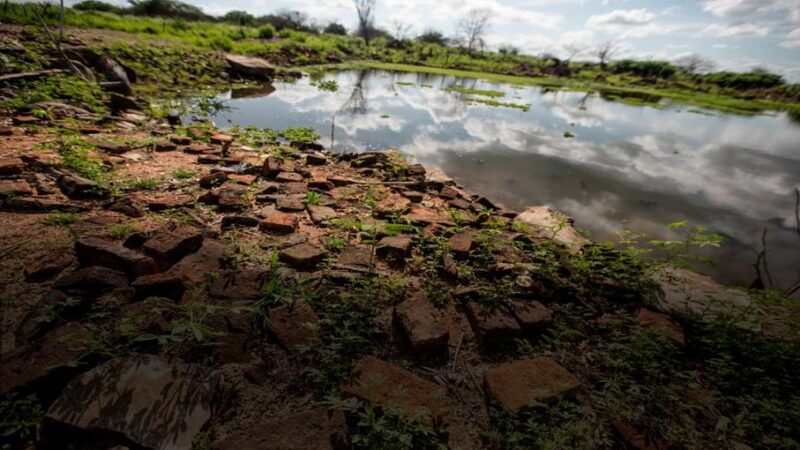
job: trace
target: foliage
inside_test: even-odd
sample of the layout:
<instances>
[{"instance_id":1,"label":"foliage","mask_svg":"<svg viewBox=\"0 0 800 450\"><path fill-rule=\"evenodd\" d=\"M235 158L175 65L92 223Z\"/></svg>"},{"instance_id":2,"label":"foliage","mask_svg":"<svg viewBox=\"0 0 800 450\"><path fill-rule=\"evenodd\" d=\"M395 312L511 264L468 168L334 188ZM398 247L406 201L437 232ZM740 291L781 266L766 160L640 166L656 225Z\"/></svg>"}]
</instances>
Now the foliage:
<instances>
[{"instance_id":1,"label":"foliage","mask_svg":"<svg viewBox=\"0 0 800 450\"><path fill-rule=\"evenodd\" d=\"M318 89L323 91L336 92L338 89L338 84L336 80L321 80L311 84L317 86Z\"/></svg>"},{"instance_id":2,"label":"foliage","mask_svg":"<svg viewBox=\"0 0 800 450\"><path fill-rule=\"evenodd\" d=\"M108 172L106 167L101 160L89 156L90 151L94 149L89 143L76 136L68 135L63 135L54 143L57 153L61 156L63 166L73 171L86 178L105 185L108 181Z\"/></svg>"},{"instance_id":3,"label":"foliage","mask_svg":"<svg viewBox=\"0 0 800 450\"><path fill-rule=\"evenodd\" d=\"M118 239L122 239L126 238L132 234L136 231L136 227L132 224L114 224L109 226L109 235L113 238Z\"/></svg>"},{"instance_id":4,"label":"foliage","mask_svg":"<svg viewBox=\"0 0 800 450\"><path fill-rule=\"evenodd\" d=\"M464 87L460 86L452 86L445 89L445 91L458 93L465 94L483 96L496 98L505 96L505 93L501 91L489 90L484 90Z\"/></svg>"},{"instance_id":5,"label":"foliage","mask_svg":"<svg viewBox=\"0 0 800 450\"><path fill-rule=\"evenodd\" d=\"M106 109L102 102L104 95L97 84L90 83L72 74L59 74L30 81L23 81L16 84L18 89L17 94L12 98L0 101L0 105L10 108L15 109L34 103L61 100L89 109L95 112L105 112Z\"/></svg>"},{"instance_id":6,"label":"foliage","mask_svg":"<svg viewBox=\"0 0 800 450\"><path fill-rule=\"evenodd\" d=\"M349 434L351 445L355 448L373 449L378 448L395 450L404 449L445 449L445 432L430 425L430 419L422 411L413 416L406 415L396 406L385 408L369 402L363 402L355 398L344 399L331 398L322 405L345 412L349 416L354 418Z\"/></svg>"},{"instance_id":7,"label":"foliage","mask_svg":"<svg viewBox=\"0 0 800 450\"><path fill-rule=\"evenodd\" d=\"M262 39L271 39L276 35L276 30L274 26L270 24L266 24L258 28L258 37Z\"/></svg>"},{"instance_id":8,"label":"foliage","mask_svg":"<svg viewBox=\"0 0 800 450\"><path fill-rule=\"evenodd\" d=\"M52 212L46 217L40 221L44 224L50 226L70 226L78 222L82 219L80 215L74 213L70 213Z\"/></svg>"},{"instance_id":9,"label":"foliage","mask_svg":"<svg viewBox=\"0 0 800 450\"><path fill-rule=\"evenodd\" d=\"M322 137L311 127L291 127L281 132L280 136L293 143L300 144L313 143Z\"/></svg>"},{"instance_id":10,"label":"foliage","mask_svg":"<svg viewBox=\"0 0 800 450\"><path fill-rule=\"evenodd\" d=\"M0 442L7 441L20 443L33 436L34 429L44 417L44 412L35 393L22 397L13 393L0 400Z\"/></svg>"},{"instance_id":11,"label":"foliage","mask_svg":"<svg viewBox=\"0 0 800 450\"><path fill-rule=\"evenodd\" d=\"M315 191L309 191L308 193L307 191L304 201L307 205L320 205L322 202L323 198L321 194Z\"/></svg>"},{"instance_id":12,"label":"foliage","mask_svg":"<svg viewBox=\"0 0 800 450\"><path fill-rule=\"evenodd\" d=\"M331 22L324 28L323 33L327 34L338 35L342 36L347 35L347 29L341 24L337 22Z\"/></svg>"},{"instance_id":13,"label":"foliage","mask_svg":"<svg viewBox=\"0 0 800 450\"><path fill-rule=\"evenodd\" d=\"M717 72L704 77L705 80L711 83L722 87L734 89L746 89L769 88L776 87L784 84L784 80L780 75L769 73L753 73Z\"/></svg>"},{"instance_id":14,"label":"foliage","mask_svg":"<svg viewBox=\"0 0 800 450\"><path fill-rule=\"evenodd\" d=\"M194 177L195 173L184 168L178 168L173 171L173 176L177 179L190 179Z\"/></svg>"},{"instance_id":15,"label":"foliage","mask_svg":"<svg viewBox=\"0 0 800 450\"><path fill-rule=\"evenodd\" d=\"M154 178L138 178L128 183L129 189L140 190L152 190L156 188L159 184L159 180Z\"/></svg>"},{"instance_id":16,"label":"foliage","mask_svg":"<svg viewBox=\"0 0 800 450\"><path fill-rule=\"evenodd\" d=\"M664 61L647 61L621 60L610 65L610 71L614 73L627 73L643 77L673 78L678 71L677 67L671 63Z\"/></svg>"}]
</instances>

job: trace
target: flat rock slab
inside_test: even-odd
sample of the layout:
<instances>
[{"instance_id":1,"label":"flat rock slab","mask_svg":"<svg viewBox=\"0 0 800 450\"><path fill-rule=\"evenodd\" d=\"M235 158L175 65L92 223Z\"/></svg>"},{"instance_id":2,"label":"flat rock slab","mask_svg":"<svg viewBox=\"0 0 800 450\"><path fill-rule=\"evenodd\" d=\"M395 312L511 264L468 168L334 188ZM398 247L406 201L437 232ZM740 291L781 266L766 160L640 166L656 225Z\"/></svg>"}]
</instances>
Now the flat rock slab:
<instances>
[{"instance_id":1,"label":"flat rock slab","mask_svg":"<svg viewBox=\"0 0 800 450\"><path fill-rule=\"evenodd\" d=\"M658 313L642 308L636 313L636 321L641 325L664 337L669 339L681 346L685 345L685 339L682 327L666 315Z\"/></svg>"},{"instance_id":2,"label":"flat rock slab","mask_svg":"<svg viewBox=\"0 0 800 450\"><path fill-rule=\"evenodd\" d=\"M412 237L408 235L399 235L395 236L390 236L382 238L379 242L377 251L380 256L393 258L404 258L409 255L412 243Z\"/></svg>"},{"instance_id":3,"label":"flat rock slab","mask_svg":"<svg viewBox=\"0 0 800 450\"><path fill-rule=\"evenodd\" d=\"M579 388L580 382L576 377L549 357L540 357L505 364L488 371L485 376L488 395L508 412L514 414L524 407L533 403L552 403L560 397L569 395Z\"/></svg>"},{"instance_id":4,"label":"flat rock slab","mask_svg":"<svg viewBox=\"0 0 800 450\"><path fill-rule=\"evenodd\" d=\"M525 333L543 331L552 321L552 311L538 301L530 300L516 300L511 303L511 309L513 315L522 328Z\"/></svg>"},{"instance_id":5,"label":"flat rock slab","mask_svg":"<svg viewBox=\"0 0 800 450\"><path fill-rule=\"evenodd\" d=\"M297 269L306 270L312 270L324 259L327 253L324 249L317 247L313 245L304 243L296 246L287 248L281 251L279 255L280 260L288 264Z\"/></svg>"},{"instance_id":6,"label":"flat rock slab","mask_svg":"<svg viewBox=\"0 0 800 450\"><path fill-rule=\"evenodd\" d=\"M249 208L251 206L248 197L247 199L248 187L239 185L227 184L220 187L217 192L218 198L218 204L219 208L227 210L237 210Z\"/></svg>"},{"instance_id":7,"label":"flat rock slab","mask_svg":"<svg viewBox=\"0 0 800 450\"><path fill-rule=\"evenodd\" d=\"M220 241L209 239L205 239L202 245L198 251L184 258L169 269L168 273L175 275L180 278L186 283L193 285L199 285L208 281L211 277L220 272L225 254L225 245Z\"/></svg>"},{"instance_id":8,"label":"flat rock slab","mask_svg":"<svg viewBox=\"0 0 800 450\"><path fill-rule=\"evenodd\" d=\"M373 402L388 408L396 407L402 412L408 415L418 415L427 416L440 421L449 414L449 407L446 398L446 389L420 377L407 370L371 356L367 356L359 360L351 374L347 383L343 389L343 395L355 397L365 401Z\"/></svg>"},{"instance_id":9,"label":"flat rock slab","mask_svg":"<svg viewBox=\"0 0 800 450\"><path fill-rule=\"evenodd\" d=\"M465 310L469 321L473 329L480 339L482 343L487 344L501 342L516 338L521 335L522 328L513 315L506 308L488 306L476 301L468 301L465 306Z\"/></svg>"},{"instance_id":10,"label":"flat rock slab","mask_svg":"<svg viewBox=\"0 0 800 450\"><path fill-rule=\"evenodd\" d=\"M280 172L275 178L276 181L281 182L303 182L303 177L301 174L294 172Z\"/></svg>"},{"instance_id":11,"label":"flat rock slab","mask_svg":"<svg viewBox=\"0 0 800 450\"><path fill-rule=\"evenodd\" d=\"M105 267L97 266L91 266L68 273L62 275L54 282L53 287L66 292L87 294L88 293L101 294L119 288L125 287L129 284L125 273Z\"/></svg>"},{"instance_id":12,"label":"flat rock slab","mask_svg":"<svg viewBox=\"0 0 800 450\"><path fill-rule=\"evenodd\" d=\"M266 60L260 58L241 55L227 54L225 56L226 61L233 70L246 75L264 79L271 79L274 77L276 70L274 66Z\"/></svg>"},{"instance_id":13,"label":"flat rock slab","mask_svg":"<svg viewBox=\"0 0 800 450\"><path fill-rule=\"evenodd\" d=\"M189 194L173 194L171 195L159 195L148 198L145 200L150 211L157 212L172 209L191 206L195 202L195 198Z\"/></svg>"},{"instance_id":14,"label":"flat rock slab","mask_svg":"<svg viewBox=\"0 0 800 450\"><path fill-rule=\"evenodd\" d=\"M342 250L337 260L337 264L348 266L368 267L374 263L370 247L350 245Z\"/></svg>"},{"instance_id":15,"label":"flat rock slab","mask_svg":"<svg viewBox=\"0 0 800 450\"><path fill-rule=\"evenodd\" d=\"M3 356L0 360L0 395L4 395L12 390L37 386L41 388L50 378L58 375L58 369L77 362L83 352L82 348L89 342L89 332L76 322L71 322L58 328L46 335L40 345L32 348L23 348Z\"/></svg>"},{"instance_id":16,"label":"flat rock slab","mask_svg":"<svg viewBox=\"0 0 800 450\"><path fill-rule=\"evenodd\" d=\"M396 306L394 310L394 319L405 335L414 350L423 351L442 349L446 350L449 334L447 321L442 311L433 304L421 290L415 295Z\"/></svg>"},{"instance_id":17,"label":"flat rock slab","mask_svg":"<svg viewBox=\"0 0 800 450\"><path fill-rule=\"evenodd\" d=\"M654 279L659 285L659 291L656 296L658 310L668 313L680 313L691 312L701 318L711 318L719 314L728 314L747 306L751 303L746 291L723 286L707 276L683 269L668 268L660 271L654 275Z\"/></svg>"},{"instance_id":18,"label":"flat rock slab","mask_svg":"<svg viewBox=\"0 0 800 450\"><path fill-rule=\"evenodd\" d=\"M454 254L458 257L462 258L466 258L471 250L473 246L473 234L469 232L463 232L465 233L454 234L449 240L449 245Z\"/></svg>"},{"instance_id":19,"label":"flat rock slab","mask_svg":"<svg viewBox=\"0 0 800 450\"><path fill-rule=\"evenodd\" d=\"M82 206L52 198L46 197L13 197L5 200L2 204L2 210L25 213L40 213L57 211L58 212L80 212L86 209Z\"/></svg>"},{"instance_id":20,"label":"flat rock slab","mask_svg":"<svg viewBox=\"0 0 800 450\"><path fill-rule=\"evenodd\" d=\"M430 224L437 224L445 226L455 226L455 223L450 219L439 215L435 212L424 208L412 208L410 212L402 218L417 225L426 226Z\"/></svg>"},{"instance_id":21,"label":"flat rock slab","mask_svg":"<svg viewBox=\"0 0 800 450\"><path fill-rule=\"evenodd\" d=\"M203 235L199 233L191 231L176 232L162 231L157 233L143 244L142 251L147 255L151 257L165 270L172 265L184 257L199 250L203 243Z\"/></svg>"},{"instance_id":22,"label":"flat rock slab","mask_svg":"<svg viewBox=\"0 0 800 450\"><path fill-rule=\"evenodd\" d=\"M131 283L131 287L135 289L136 297L142 299L153 296L168 298L176 301L180 301L185 291L185 286L183 280L178 276L166 273L158 273L156 274L144 275L138 278Z\"/></svg>"},{"instance_id":23,"label":"flat rock slab","mask_svg":"<svg viewBox=\"0 0 800 450\"><path fill-rule=\"evenodd\" d=\"M0 175L6 176L9 175L17 175L22 173L25 169L25 165L21 158L0 158Z\"/></svg>"},{"instance_id":24,"label":"flat rock slab","mask_svg":"<svg viewBox=\"0 0 800 450\"><path fill-rule=\"evenodd\" d=\"M275 205L278 210L296 212L304 211L306 208L306 206L302 199L293 197L281 196L276 199Z\"/></svg>"},{"instance_id":25,"label":"flat rock slab","mask_svg":"<svg viewBox=\"0 0 800 450\"><path fill-rule=\"evenodd\" d=\"M18 196L29 196L34 194L35 192L28 182L24 180L0 180L0 199Z\"/></svg>"},{"instance_id":26,"label":"flat rock slab","mask_svg":"<svg viewBox=\"0 0 800 450\"><path fill-rule=\"evenodd\" d=\"M110 191L106 188L91 180L74 174L67 174L62 176L58 180L58 184L64 194L73 199L104 199L110 197Z\"/></svg>"},{"instance_id":27,"label":"flat rock slab","mask_svg":"<svg viewBox=\"0 0 800 450\"><path fill-rule=\"evenodd\" d=\"M293 214L281 212L276 212L269 215L259 224L259 230L279 234L287 234L294 233L298 227L299 221L298 217Z\"/></svg>"},{"instance_id":28,"label":"flat rock slab","mask_svg":"<svg viewBox=\"0 0 800 450\"><path fill-rule=\"evenodd\" d=\"M143 356L114 359L72 380L47 412L46 419L54 423L91 432L119 433L139 445L158 450L183 450L192 448L192 441L195 435L200 432L211 417L211 389L208 372L199 366L153 356Z\"/></svg>"},{"instance_id":29,"label":"flat rock slab","mask_svg":"<svg viewBox=\"0 0 800 450\"><path fill-rule=\"evenodd\" d=\"M331 207L315 205L308 205L307 208L309 216L312 221L315 225L320 225L325 223L330 220L334 219L338 217L338 213Z\"/></svg>"},{"instance_id":30,"label":"flat rock slab","mask_svg":"<svg viewBox=\"0 0 800 450\"><path fill-rule=\"evenodd\" d=\"M282 347L288 350L293 351L313 338L314 334L308 326L318 323L318 318L308 303L303 300L299 300L293 303L280 306L269 310L268 314L270 331L274 334Z\"/></svg>"},{"instance_id":31,"label":"flat rock slab","mask_svg":"<svg viewBox=\"0 0 800 450\"><path fill-rule=\"evenodd\" d=\"M323 407L264 422L238 434L231 435L222 440L215 442L212 447L215 450L242 450L246 449L257 450L277 449L286 450L331 450L341 448L347 448L346 442L347 426L344 415L338 411L327 411Z\"/></svg>"},{"instance_id":32,"label":"flat rock slab","mask_svg":"<svg viewBox=\"0 0 800 450\"><path fill-rule=\"evenodd\" d=\"M267 284L271 278L270 274L266 272L257 270L243 269L245 270L233 270L220 273L215 277L209 287L209 295L213 298L227 300L257 300L263 297Z\"/></svg>"},{"instance_id":33,"label":"flat rock slab","mask_svg":"<svg viewBox=\"0 0 800 450\"><path fill-rule=\"evenodd\" d=\"M75 252L80 265L84 267L93 266L101 266L124 272L131 277L135 277L157 272L157 267L156 262L150 257L134 251L112 242L96 238L85 238L77 241L75 245Z\"/></svg>"},{"instance_id":34,"label":"flat rock slab","mask_svg":"<svg viewBox=\"0 0 800 450\"><path fill-rule=\"evenodd\" d=\"M572 225L571 219L560 212L554 211L544 205L539 207L530 207L518 214L514 220L531 228L531 233L540 238L553 239L565 245L572 250L577 251L585 245L589 243Z\"/></svg>"}]
</instances>

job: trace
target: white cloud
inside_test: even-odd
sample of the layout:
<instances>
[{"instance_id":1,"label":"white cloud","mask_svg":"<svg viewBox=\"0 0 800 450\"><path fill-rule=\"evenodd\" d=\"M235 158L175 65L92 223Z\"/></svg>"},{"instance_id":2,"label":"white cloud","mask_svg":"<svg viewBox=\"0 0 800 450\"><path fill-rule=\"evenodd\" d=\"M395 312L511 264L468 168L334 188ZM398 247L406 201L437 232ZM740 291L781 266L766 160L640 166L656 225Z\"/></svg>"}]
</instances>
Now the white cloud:
<instances>
[{"instance_id":1,"label":"white cloud","mask_svg":"<svg viewBox=\"0 0 800 450\"><path fill-rule=\"evenodd\" d=\"M766 36L770 33L770 28L766 26L752 23L740 23L736 24L711 24L701 31L700 36L714 37L719 38L750 36L757 36L761 37Z\"/></svg>"},{"instance_id":2,"label":"white cloud","mask_svg":"<svg viewBox=\"0 0 800 450\"><path fill-rule=\"evenodd\" d=\"M661 11L661 15L669 16L671 15L675 15L683 10L682 6L674 5L668 7Z\"/></svg>"},{"instance_id":3,"label":"white cloud","mask_svg":"<svg viewBox=\"0 0 800 450\"><path fill-rule=\"evenodd\" d=\"M589 28L606 29L621 26L643 25L649 23L656 15L643 8L642 9L622 10L615 10L607 14L595 15L588 18L586 25Z\"/></svg>"},{"instance_id":4,"label":"white cloud","mask_svg":"<svg viewBox=\"0 0 800 450\"><path fill-rule=\"evenodd\" d=\"M785 40L779 44L781 47L793 49L796 48L800 48L800 27L791 32L787 35Z\"/></svg>"},{"instance_id":5,"label":"white cloud","mask_svg":"<svg viewBox=\"0 0 800 450\"><path fill-rule=\"evenodd\" d=\"M702 0L704 10L718 17L740 17L773 12L788 12L790 21L800 22L800 2L795 0Z\"/></svg>"}]
</instances>

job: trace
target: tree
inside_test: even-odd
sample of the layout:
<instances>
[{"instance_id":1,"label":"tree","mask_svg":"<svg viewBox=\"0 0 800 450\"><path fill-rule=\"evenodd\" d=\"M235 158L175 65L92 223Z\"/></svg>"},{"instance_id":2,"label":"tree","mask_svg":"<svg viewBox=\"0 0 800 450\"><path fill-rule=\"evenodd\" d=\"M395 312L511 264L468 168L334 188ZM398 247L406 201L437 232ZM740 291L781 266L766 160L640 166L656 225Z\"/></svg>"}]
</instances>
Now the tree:
<instances>
[{"instance_id":1,"label":"tree","mask_svg":"<svg viewBox=\"0 0 800 450\"><path fill-rule=\"evenodd\" d=\"M485 36L490 26L489 22L491 13L490 9L472 9L458 23L459 36L462 42L467 48L470 53L477 47L483 47L485 43Z\"/></svg>"},{"instance_id":2,"label":"tree","mask_svg":"<svg viewBox=\"0 0 800 450\"><path fill-rule=\"evenodd\" d=\"M342 24L335 22L331 22L324 28L323 33L337 35L347 35L347 30Z\"/></svg>"},{"instance_id":3,"label":"tree","mask_svg":"<svg viewBox=\"0 0 800 450\"><path fill-rule=\"evenodd\" d=\"M93 0L87 0L76 4L71 7L76 10L87 11L95 11L106 12L119 13L123 10L120 7L107 3L101 1Z\"/></svg>"},{"instance_id":4,"label":"tree","mask_svg":"<svg viewBox=\"0 0 800 450\"><path fill-rule=\"evenodd\" d=\"M447 38L439 31L431 29L427 29L417 37L418 41L431 44L435 44L444 46L447 45Z\"/></svg>"},{"instance_id":5,"label":"tree","mask_svg":"<svg viewBox=\"0 0 800 450\"><path fill-rule=\"evenodd\" d=\"M518 55L520 51L519 48L511 44L503 44L499 46L498 51L501 54L505 56L508 55Z\"/></svg>"},{"instance_id":6,"label":"tree","mask_svg":"<svg viewBox=\"0 0 800 450\"><path fill-rule=\"evenodd\" d=\"M713 70L715 64L710 60L701 56L692 54L680 58L676 61L679 67L689 74L694 74L707 73Z\"/></svg>"},{"instance_id":7,"label":"tree","mask_svg":"<svg viewBox=\"0 0 800 450\"><path fill-rule=\"evenodd\" d=\"M375 0L353 0L356 8L359 22L359 32L364 39L366 48L369 48L369 41L373 24L374 16Z\"/></svg>"},{"instance_id":8,"label":"tree","mask_svg":"<svg viewBox=\"0 0 800 450\"><path fill-rule=\"evenodd\" d=\"M613 42L609 41L601 45L595 50L594 55L598 58L601 68L605 68L607 62L610 58L613 53L617 51L617 45Z\"/></svg>"},{"instance_id":9,"label":"tree","mask_svg":"<svg viewBox=\"0 0 800 450\"><path fill-rule=\"evenodd\" d=\"M232 10L224 15L221 19L224 22L235 24L242 26L249 26L254 25L256 20L254 16L246 11L236 10Z\"/></svg>"},{"instance_id":10,"label":"tree","mask_svg":"<svg viewBox=\"0 0 800 450\"><path fill-rule=\"evenodd\" d=\"M568 44L563 46L564 51L566 55L565 62L568 63L575 57L585 52L585 48L581 46L573 44Z\"/></svg>"},{"instance_id":11,"label":"tree","mask_svg":"<svg viewBox=\"0 0 800 450\"><path fill-rule=\"evenodd\" d=\"M390 32L393 38L398 41L402 41L406 40L411 29L411 25L403 22L399 20L394 20L391 25Z\"/></svg>"}]
</instances>

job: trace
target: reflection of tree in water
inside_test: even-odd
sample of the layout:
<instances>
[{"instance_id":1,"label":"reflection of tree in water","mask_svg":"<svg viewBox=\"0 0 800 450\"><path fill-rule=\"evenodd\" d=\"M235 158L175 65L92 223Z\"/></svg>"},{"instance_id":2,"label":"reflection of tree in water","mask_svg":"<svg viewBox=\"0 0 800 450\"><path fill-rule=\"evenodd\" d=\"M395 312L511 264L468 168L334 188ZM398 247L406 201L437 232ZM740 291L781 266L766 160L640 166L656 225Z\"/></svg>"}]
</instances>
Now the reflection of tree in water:
<instances>
[{"instance_id":1,"label":"reflection of tree in water","mask_svg":"<svg viewBox=\"0 0 800 450\"><path fill-rule=\"evenodd\" d=\"M576 106L581 110L585 110L587 109L586 104L588 100L591 96L592 94L587 92L579 99Z\"/></svg>"},{"instance_id":2,"label":"reflection of tree in water","mask_svg":"<svg viewBox=\"0 0 800 450\"><path fill-rule=\"evenodd\" d=\"M357 72L357 78L351 94L347 101L340 107L340 112L343 113L353 115L364 115L367 111L367 97L364 86L364 81L368 71L363 70Z\"/></svg>"}]
</instances>

